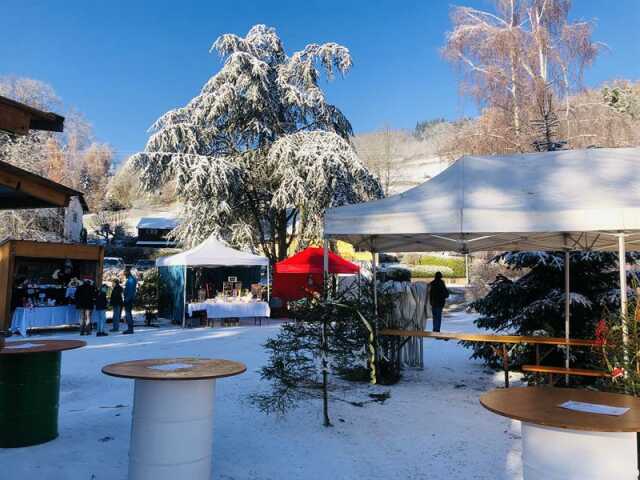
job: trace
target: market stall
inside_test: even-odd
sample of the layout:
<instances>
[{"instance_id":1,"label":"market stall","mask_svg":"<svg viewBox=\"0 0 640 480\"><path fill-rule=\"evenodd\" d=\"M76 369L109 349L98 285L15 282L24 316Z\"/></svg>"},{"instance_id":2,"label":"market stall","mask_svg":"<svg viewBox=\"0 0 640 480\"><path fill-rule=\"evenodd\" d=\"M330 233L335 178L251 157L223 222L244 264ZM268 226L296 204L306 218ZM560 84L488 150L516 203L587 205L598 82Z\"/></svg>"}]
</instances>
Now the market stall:
<instances>
[{"instance_id":1,"label":"market stall","mask_svg":"<svg viewBox=\"0 0 640 480\"><path fill-rule=\"evenodd\" d=\"M76 286L84 279L89 279L97 284L101 282L104 251L102 246L12 240L8 240L0 245L0 326L0 330L7 329L25 336L29 329L78 324L80 318L73 302Z\"/></svg>"},{"instance_id":2,"label":"market stall","mask_svg":"<svg viewBox=\"0 0 640 480\"><path fill-rule=\"evenodd\" d=\"M160 314L184 325L186 314L191 315L197 311L204 311L210 319L257 317L270 317L267 294L261 281L264 273L268 280L268 258L233 249L211 236L198 246L175 255L158 258L156 262L160 277L159 297Z\"/></svg>"},{"instance_id":3,"label":"market stall","mask_svg":"<svg viewBox=\"0 0 640 480\"><path fill-rule=\"evenodd\" d=\"M285 302L303 298L311 291L321 292L323 284L323 249L319 247L309 247L295 255L275 264L274 268L273 289L273 296L279 298ZM358 274L360 270L359 266L331 252L328 252L328 274Z\"/></svg>"}]
</instances>

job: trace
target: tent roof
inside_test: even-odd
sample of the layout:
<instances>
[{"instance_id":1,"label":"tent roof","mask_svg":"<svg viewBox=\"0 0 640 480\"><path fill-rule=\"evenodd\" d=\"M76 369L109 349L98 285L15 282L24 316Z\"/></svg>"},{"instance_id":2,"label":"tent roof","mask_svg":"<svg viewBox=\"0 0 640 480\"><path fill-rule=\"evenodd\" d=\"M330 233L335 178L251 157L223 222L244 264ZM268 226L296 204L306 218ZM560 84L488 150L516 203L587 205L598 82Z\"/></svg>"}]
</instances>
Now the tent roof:
<instances>
[{"instance_id":1,"label":"tent roof","mask_svg":"<svg viewBox=\"0 0 640 480\"><path fill-rule=\"evenodd\" d=\"M278 274L322 274L324 261L323 248L317 247L310 247L297 254L275 264L274 271ZM328 252L329 273L340 274L354 274L358 273L360 269L358 265L350 262L332 252Z\"/></svg>"},{"instance_id":2,"label":"tent roof","mask_svg":"<svg viewBox=\"0 0 640 480\"><path fill-rule=\"evenodd\" d=\"M199 245L189 250L171 256L161 257L156 260L157 267L167 266L260 266L269 264L269 260L265 257L259 256L233 249L212 236Z\"/></svg>"},{"instance_id":3,"label":"tent roof","mask_svg":"<svg viewBox=\"0 0 640 480\"><path fill-rule=\"evenodd\" d=\"M494 250L561 250L565 248L580 250L617 250L618 241L613 235L625 231L627 247L633 249L640 246L640 148L573 150L503 156L464 156L432 179L406 192L376 201L329 209L325 217L325 237L346 240L357 247L379 251L455 251L464 252Z\"/></svg>"}]
</instances>

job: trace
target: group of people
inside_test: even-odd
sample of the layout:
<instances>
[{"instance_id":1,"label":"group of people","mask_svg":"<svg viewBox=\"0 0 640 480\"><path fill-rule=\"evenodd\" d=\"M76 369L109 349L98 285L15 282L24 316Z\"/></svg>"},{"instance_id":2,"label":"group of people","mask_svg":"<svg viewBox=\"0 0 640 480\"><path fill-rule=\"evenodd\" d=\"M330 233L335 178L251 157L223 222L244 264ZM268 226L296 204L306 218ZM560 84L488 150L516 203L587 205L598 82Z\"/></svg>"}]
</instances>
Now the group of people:
<instances>
[{"instance_id":1,"label":"group of people","mask_svg":"<svg viewBox=\"0 0 640 480\"><path fill-rule=\"evenodd\" d=\"M128 328L122 334L134 334L133 307L136 295L137 281L128 266L125 270L125 279L124 289L117 278L114 282L109 299L107 300L108 286L104 284L97 290L90 280L85 280L75 291L75 304L80 313L80 335L90 335L92 328L92 312L96 311L96 336L105 336L109 334L105 331L106 323L106 312L110 304L113 314L113 323L111 332L118 332L123 308L125 313L125 320Z\"/></svg>"}]
</instances>

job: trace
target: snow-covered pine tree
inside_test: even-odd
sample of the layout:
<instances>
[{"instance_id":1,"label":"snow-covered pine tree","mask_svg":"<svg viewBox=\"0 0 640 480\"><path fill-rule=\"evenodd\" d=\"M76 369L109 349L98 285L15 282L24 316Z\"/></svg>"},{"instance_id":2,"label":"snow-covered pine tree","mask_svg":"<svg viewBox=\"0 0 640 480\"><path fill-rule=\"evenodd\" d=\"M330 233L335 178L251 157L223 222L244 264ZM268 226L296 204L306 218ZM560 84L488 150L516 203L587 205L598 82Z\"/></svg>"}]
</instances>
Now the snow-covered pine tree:
<instances>
[{"instance_id":1,"label":"snow-covered pine tree","mask_svg":"<svg viewBox=\"0 0 640 480\"><path fill-rule=\"evenodd\" d=\"M211 47L225 58L223 68L205 84L200 93L185 106L168 112L156 122L145 150L132 158L133 165L140 170L143 187L150 192L170 181L175 181L177 195L184 205L184 221L174 234L186 247L198 243L213 233L237 245L262 250L273 262L285 258L294 236L301 247L320 237L324 209L380 197L382 192L379 182L358 159L349 141L352 131L350 123L338 108L328 102L319 84L323 71L330 80L335 73L344 74L351 68L352 60L348 49L335 43L311 44L288 57L275 30L264 25L255 25L244 38L230 34L221 35Z\"/></svg>"},{"instance_id":2,"label":"snow-covered pine tree","mask_svg":"<svg viewBox=\"0 0 640 480\"><path fill-rule=\"evenodd\" d=\"M564 281L564 252L509 252L496 257L493 261L501 261L511 269L524 274L514 281L500 275L492 285L491 291L483 298L471 304L481 315L475 322L478 327L498 332L522 335L541 335L564 338L564 308L565 304ZM576 338L594 338L596 325L606 311L618 311L620 303L618 263L617 254L605 252L572 252L570 256L571 316L571 337ZM599 364L599 355L590 349L574 347L571 351L572 367L583 368L597 368ZM515 368L521 365L535 363L535 346L518 345L512 353L512 363ZM481 358L492 367L499 367L499 359L487 344L467 343L474 351L472 358ZM564 349L558 348L545 357L544 364L559 366L564 365ZM628 261L633 262L636 256L628 255Z\"/></svg>"}]
</instances>

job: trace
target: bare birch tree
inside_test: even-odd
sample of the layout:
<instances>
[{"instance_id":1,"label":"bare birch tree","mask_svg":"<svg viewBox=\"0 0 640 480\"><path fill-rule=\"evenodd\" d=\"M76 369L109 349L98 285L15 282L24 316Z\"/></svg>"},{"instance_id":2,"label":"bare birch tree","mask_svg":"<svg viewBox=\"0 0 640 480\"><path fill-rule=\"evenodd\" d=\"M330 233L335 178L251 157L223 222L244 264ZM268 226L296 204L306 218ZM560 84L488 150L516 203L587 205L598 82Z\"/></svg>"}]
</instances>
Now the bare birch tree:
<instances>
[{"instance_id":1,"label":"bare birch tree","mask_svg":"<svg viewBox=\"0 0 640 480\"><path fill-rule=\"evenodd\" d=\"M570 135L571 109L568 98L580 88L584 69L595 60L601 45L592 41L592 22L569 22L570 0L495 0L495 11L485 11L469 7L454 7L451 14L453 29L447 35L443 54L448 60L461 69L465 76L463 86L465 91L472 95L482 107L492 109L495 120L501 115L504 124L501 132L492 134L512 141L511 151L525 151L530 144L528 134L532 99L537 98L548 84L563 104L565 128Z\"/></svg>"}]
</instances>

